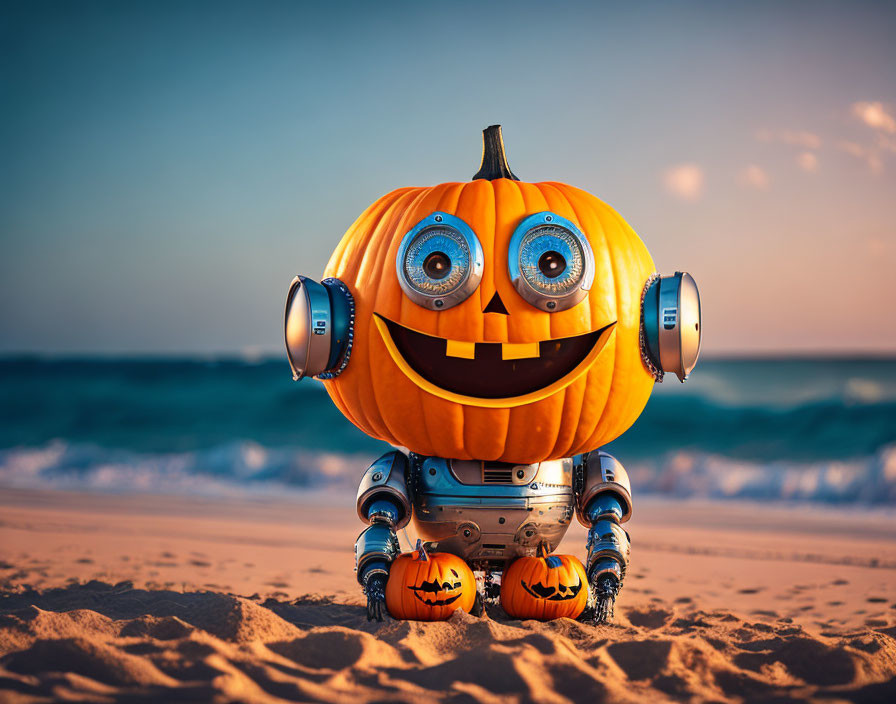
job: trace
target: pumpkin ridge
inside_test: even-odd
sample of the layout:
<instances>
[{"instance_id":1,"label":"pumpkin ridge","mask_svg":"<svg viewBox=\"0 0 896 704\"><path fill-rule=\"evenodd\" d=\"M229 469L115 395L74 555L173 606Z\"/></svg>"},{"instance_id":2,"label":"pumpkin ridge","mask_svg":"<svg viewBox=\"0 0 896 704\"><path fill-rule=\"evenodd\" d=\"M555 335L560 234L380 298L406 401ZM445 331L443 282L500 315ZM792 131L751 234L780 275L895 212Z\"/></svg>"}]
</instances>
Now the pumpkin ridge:
<instances>
[{"instance_id":1,"label":"pumpkin ridge","mask_svg":"<svg viewBox=\"0 0 896 704\"><path fill-rule=\"evenodd\" d=\"M540 419L545 412L547 398L534 403L511 408L505 447L513 448L512 454L505 453L505 459L509 461L528 462L538 455L533 437L533 418ZM528 314L521 320L517 312L517 319L508 325L508 337L510 342L528 342L534 339L540 340L549 338L550 333L550 323L540 316L533 320ZM527 213L539 212L548 209L547 201L536 184L525 182L516 183L522 196L525 209ZM513 318L515 310L528 312L527 308L519 308L520 304L529 306L515 290L513 305L508 307L511 312L510 318Z\"/></svg>"},{"instance_id":2,"label":"pumpkin ridge","mask_svg":"<svg viewBox=\"0 0 896 704\"><path fill-rule=\"evenodd\" d=\"M616 379L618 346L618 330L616 330L612 341L614 346L613 353L613 364L610 370L610 381L601 403L601 410L594 425L589 432L582 432L578 423L572 445L577 448L585 441L592 438L601 426L601 422L606 417L609 403L612 397L613 387ZM609 239L609 234L599 208L588 208L598 225L603 243L604 250L611 254L612 250ZM610 262L611 272L613 280L614 303L613 307L618 329L619 323L619 281L616 269L616 263L612 254L608 258ZM570 203L582 227L586 227L574 205ZM580 450L588 451L594 449L593 447L585 447ZM576 442L577 438L581 438L580 442ZM592 370L588 372L589 376Z\"/></svg>"},{"instance_id":3,"label":"pumpkin ridge","mask_svg":"<svg viewBox=\"0 0 896 704\"><path fill-rule=\"evenodd\" d=\"M442 405L442 399L430 395L404 376L401 383L410 385L420 411L420 416L423 420L422 427L430 449L421 453L449 457L451 453L445 453L446 441L442 439L440 429L445 426L456 426L455 422L445 423L444 413L463 416L456 409ZM426 190L425 197L415 201L409 209L400 231L395 238L397 247L401 237L421 219L435 211L453 212L463 184L458 181L436 185ZM399 319L405 321L411 320L418 321L420 317L414 314L423 310L404 295L402 295L400 304ZM425 323L425 331L429 334L438 335L439 320L434 321L435 327L428 322L432 319L427 316L422 319ZM390 288L382 280L379 287L382 294L386 295ZM456 440L452 438L446 442L452 445L456 444ZM386 364L395 365L390 358ZM455 205L449 208L448 204L453 201ZM388 261L384 269L390 269Z\"/></svg>"},{"instance_id":4,"label":"pumpkin ridge","mask_svg":"<svg viewBox=\"0 0 896 704\"><path fill-rule=\"evenodd\" d=\"M348 287L353 296L357 296L357 257L349 258L352 251L356 232L362 229L367 230L371 219L379 220L385 211L390 207L405 193L414 188L406 187L390 192L368 207L355 221L340 241L336 250L324 270L324 276L339 278ZM374 429L373 425L364 414L363 404L358 399L358 403L350 404L343 393L345 386L334 383L333 380L324 380L325 388L339 408L353 424L362 429ZM364 241L369 241L372 233Z\"/></svg>"},{"instance_id":5,"label":"pumpkin ridge","mask_svg":"<svg viewBox=\"0 0 896 704\"><path fill-rule=\"evenodd\" d=\"M325 382L325 388L339 390L341 400L353 409L355 418L360 418L363 422L357 426L380 440L389 440L378 427L366 409L363 385L353 384L339 384L331 380ZM341 261L334 267L332 258L325 271L325 275L337 276L350 289L358 304L361 288L358 284L359 263L351 267ZM406 192L394 191L378 201L382 208L368 210L368 218L375 218L376 223L380 222L384 214L402 198ZM347 243L343 250L346 257L360 245L356 241L356 231L349 231L342 240ZM365 327L361 315L356 315L356 336L363 340ZM363 358L363 354L369 354L369 350L362 349L368 345L359 345L355 352L356 358ZM375 225L371 230L365 229L368 234L362 239L363 243L369 242L375 234ZM358 373L349 367L346 372L347 378ZM359 258L352 256L352 264ZM355 403L350 403L353 396ZM345 272L341 269L345 265Z\"/></svg>"},{"instance_id":6,"label":"pumpkin ridge","mask_svg":"<svg viewBox=\"0 0 896 704\"><path fill-rule=\"evenodd\" d=\"M568 408L567 400L572 395L570 391L573 386L578 386L578 382L562 389L561 406L561 411L557 418L556 429L553 435L555 439L550 450L550 457L561 457L566 456L574 438L574 430L578 425L581 414L582 404L571 403L572 408ZM558 199L565 203L567 208L573 215L573 220L583 232L586 237L590 237L577 209L561 187L549 182L535 184L544 194L547 188L552 191ZM590 297L578 304L585 307L581 310L587 311L587 320L585 326L589 331L594 327ZM554 317L551 315L551 338L562 337L566 330L555 330ZM569 438L564 438L563 428L570 426Z\"/></svg>"},{"instance_id":7,"label":"pumpkin ridge","mask_svg":"<svg viewBox=\"0 0 896 704\"><path fill-rule=\"evenodd\" d=\"M380 303L381 297L389 294L391 290L386 278L394 279L396 275L393 264L392 247L397 248L405 231L410 229L420 219L415 216L427 200L435 201L433 208L439 210L438 204L446 190L450 189L453 184L442 184L431 188L424 188L402 212L395 223L390 223L391 236L386 241L386 256L389 260L379 269L377 283L376 310L388 308ZM424 422L421 426L402 424L404 431L400 435L390 428L391 436L398 444L409 446L413 444L414 448L423 454L438 454L438 445L436 438L430 430L429 404L425 403L420 389L408 379L402 378L401 383L406 385L410 392ZM372 387L376 390L382 380L378 375L383 372L373 367L377 363L371 355L370 360L372 380ZM415 431L422 431L426 444L410 443L410 436ZM405 306L415 306L402 295L399 305L399 316L405 316ZM370 328L367 339L378 338L368 320ZM386 393L394 393L395 389L389 389ZM382 341L378 339L377 344L383 345ZM389 359L386 364L395 364Z\"/></svg>"},{"instance_id":8,"label":"pumpkin ridge","mask_svg":"<svg viewBox=\"0 0 896 704\"><path fill-rule=\"evenodd\" d=\"M382 396L378 391L379 371L375 368L376 362L371 345L374 336L370 334L372 312L378 307L379 293L382 289L382 278L387 267L381 267L376 270L376 294L371 298L365 299L363 312L359 310L356 320L363 315L367 342L365 346L366 361L372 383L366 385L373 402L368 413L366 403L364 407L369 418L371 412L375 412L373 418L382 423L383 430L380 431L380 438L389 441L394 441L397 437L389 419L381 411L383 404ZM380 262L384 247L388 251L390 240L389 236L408 211L403 202L404 198L416 200L425 194L426 188L418 192L408 192L396 201L384 214L376 226L367 252L375 251L375 257L369 259L373 262ZM369 302L371 310L366 310Z\"/></svg>"},{"instance_id":9,"label":"pumpkin ridge","mask_svg":"<svg viewBox=\"0 0 896 704\"><path fill-rule=\"evenodd\" d=\"M611 207L602 203L598 218L611 218L617 232L614 238L607 237L607 245L614 272L617 306L623 298L623 294L620 290L622 274L627 274L625 283L629 285L632 271L636 269L640 277L642 266L636 244L644 245L634 232ZM625 395L619 393L617 384L613 383L608 397L606 414L602 416L595 432L600 437L592 439L590 450L611 441L620 435L627 427L622 419L629 417L630 412L628 404L631 394ZM624 373L628 379L626 359L628 347L620 338L630 332L629 320L619 320L623 324L617 329L614 353L614 383L619 375ZM628 388L633 392L636 388L631 381ZM619 310L616 317L623 319L623 311ZM637 299L640 304L640 284L637 291ZM640 325L640 305L638 305L637 316ZM629 294L634 298L635 292L630 290ZM638 358L640 363L640 352Z\"/></svg>"}]
</instances>

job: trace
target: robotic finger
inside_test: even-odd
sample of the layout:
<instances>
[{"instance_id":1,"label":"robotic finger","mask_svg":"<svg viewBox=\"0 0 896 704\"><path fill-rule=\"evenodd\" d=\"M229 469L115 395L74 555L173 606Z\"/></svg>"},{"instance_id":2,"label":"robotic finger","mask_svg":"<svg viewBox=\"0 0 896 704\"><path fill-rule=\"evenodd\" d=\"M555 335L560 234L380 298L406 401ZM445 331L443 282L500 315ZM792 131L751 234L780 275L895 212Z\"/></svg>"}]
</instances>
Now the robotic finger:
<instances>
[{"instance_id":1,"label":"robotic finger","mask_svg":"<svg viewBox=\"0 0 896 704\"><path fill-rule=\"evenodd\" d=\"M369 576L366 582L364 589L367 599L367 620L382 622L386 613L385 598L386 575L381 573L376 573Z\"/></svg>"}]
</instances>

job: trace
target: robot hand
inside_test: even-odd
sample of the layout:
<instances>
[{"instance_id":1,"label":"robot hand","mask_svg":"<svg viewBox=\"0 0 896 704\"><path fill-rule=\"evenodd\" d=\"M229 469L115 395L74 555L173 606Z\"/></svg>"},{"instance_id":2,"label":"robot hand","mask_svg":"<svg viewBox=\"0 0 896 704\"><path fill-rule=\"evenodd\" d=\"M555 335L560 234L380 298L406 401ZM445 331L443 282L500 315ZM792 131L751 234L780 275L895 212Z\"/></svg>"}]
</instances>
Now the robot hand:
<instances>
[{"instance_id":1,"label":"robot hand","mask_svg":"<svg viewBox=\"0 0 896 704\"><path fill-rule=\"evenodd\" d=\"M385 601L385 589L388 576L380 570L369 575L366 579L364 585L364 592L367 598L367 620L382 622L387 611Z\"/></svg>"},{"instance_id":2,"label":"robot hand","mask_svg":"<svg viewBox=\"0 0 896 704\"><path fill-rule=\"evenodd\" d=\"M595 624L603 624L609 622L614 616L615 601L622 585L622 572L621 567L615 559L605 558L596 563L589 571L589 600L588 605L580 618L584 622Z\"/></svg>"},{"instance_id":3,"label":"robot hand","mask_svg":"<svg viewBox=\"0 0 896 704\"><path fill-rule=\"evenodd\" d=\"M594 574L589 584L592 594L592 605L586 613L588 614L587 620L595 624L603 624L611 620L614 615L615 600L620 587L619 578L614 574L610 573Z\"/></svg>"}]
</instances>

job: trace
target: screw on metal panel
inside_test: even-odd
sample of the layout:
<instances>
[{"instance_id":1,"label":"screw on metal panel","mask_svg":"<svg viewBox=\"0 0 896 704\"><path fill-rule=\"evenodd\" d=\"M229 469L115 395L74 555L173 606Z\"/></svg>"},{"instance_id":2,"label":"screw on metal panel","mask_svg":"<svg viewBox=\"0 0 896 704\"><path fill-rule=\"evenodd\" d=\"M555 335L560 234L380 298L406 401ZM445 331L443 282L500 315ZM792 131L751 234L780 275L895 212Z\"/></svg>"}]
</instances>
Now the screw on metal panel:
<instances>
[{"instance_id":1,"label":"screw on metal panel","mask_svg":"<svg viewBox=\"0 0 896 704\"><path fill-rule=\"evenodd\" d=\"M434 219L435 219L436 222L442 222L443 219L441 215L436 215Z\"/></svg>"},{"instance_id":2,"label":"screw on metal panel","mask_svg":"<svg viewBox=\"0 0 896 704\"><path fill-rule=\"evenodd\" d=\"M464 529L463 534L466 537L470 537L471 533L472 532L468 529Z\"/></svg>"},{"instance_id":3,"label":"screw on metal panel","mask_svg":"<svg viewBox=\"0 0 896 704\"><path fill-rule=\"evenodd\" d=\"M546 303L546 307L549 309L553 310L556 306L556 302L552 301L550 301Z\"/></svg>"},{"instance_id":4,"label":"screw on metal panel","mask_svg":"<svg viewBox=\"0 0 896 704\"><path fill-rule=\"evenodd\" d=\"M553 219L554 218L550 215L548 215L544 217L546 222L551 222Z\"/></svg>"},{"instance_id":5,"label":"screw on metal panel","mask_svg":"<svg viewBox=\"0 0 896 704\"><path fill-rule=\"evenodd\" d=\"M537 483L535 483L533 482L530 486L531 489L536 490L539 488Z\"/></svg>"},{"instance_id":6,"label":"screw on metal panel","mask_svg":"<svg viewBox=\"0 0 896 704\"><path fill-rule=\"evenodd\" d=\"M429 474L432 476L435 476L436 474L437 473L435 468L431 467L429 470Z\"/></svg>"},{"instance_id":7,"label":"screw on metal panel","mask_svg":"<svg viewBox=\"0 0 896 704\"><path fill-rule=\"evenodd\" d=\"M444 301L440 299L438 299L434 301L434 303L435 307L440 308L444 306Z\"/></svg>"},{"instance_id":8,"label":"screw on metal panel","mask_svg":"<svg viewBox=\"0 0 896 704\"><path fill-rule=\"evenodd\" d=\"M521 479L525 476L525 474L523 470L518 470L517 473L516 472L518 478Z\"/></svg>"},{"instance_id":9,"label":"screw on metal panel","mask_svg":"<svg viewBox=\"0 0 896 704\"><path fill-rule=\"evenodd\" d=\"M504 524L506 520L504 517L499 517L499 521L498 519L499 524Z\"/></svg>"},{"instance_id":10,"label":"screw on metal panel","mask_svg":"<svg viewBox=\"0 0 896 704\"><path fill-rule=\"evenodd\" d=\"M373 474L372 479L374 481L379 481L383 478L383 474L381 472L377 472Z\"/></svg>"}]
</instances>

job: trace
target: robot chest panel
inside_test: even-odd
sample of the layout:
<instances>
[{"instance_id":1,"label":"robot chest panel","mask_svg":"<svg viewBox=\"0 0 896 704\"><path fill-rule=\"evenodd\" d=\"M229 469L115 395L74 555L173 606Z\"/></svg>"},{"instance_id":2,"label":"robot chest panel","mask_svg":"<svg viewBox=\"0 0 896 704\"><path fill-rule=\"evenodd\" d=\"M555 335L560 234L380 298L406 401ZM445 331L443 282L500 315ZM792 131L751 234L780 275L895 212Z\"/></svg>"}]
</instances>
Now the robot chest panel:
<instances>
[{"instance_id":1,"label":"robot chest panel","mask_svg":"<svg viewBox=\"0 0 896 704\"><path fill-rule=\"evenodd\" d=\"M454 553L471 562L501 564L522 555L534 554L539 544L546 543L553 550L566 532L574 510L571 460L560 460L532 465L513 465L426 458L414 464L414 523L421 537L435 545L435 549Z\"/></svg>"}]
</instances>

